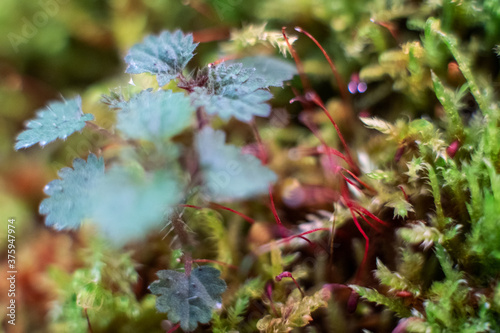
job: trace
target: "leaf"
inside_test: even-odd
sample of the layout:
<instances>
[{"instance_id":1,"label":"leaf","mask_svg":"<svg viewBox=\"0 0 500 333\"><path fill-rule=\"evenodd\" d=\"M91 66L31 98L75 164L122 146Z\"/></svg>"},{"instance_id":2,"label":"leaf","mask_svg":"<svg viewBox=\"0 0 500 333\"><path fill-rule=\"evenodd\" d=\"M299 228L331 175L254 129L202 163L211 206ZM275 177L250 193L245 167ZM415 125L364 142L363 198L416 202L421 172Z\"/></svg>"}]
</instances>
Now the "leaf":
<instances>
[{"instance_id":1,"label":"leaf","mask_svg":"<svg viewBox=\"0 0 500 333\"><path fill-rule=\"evenodd\" d=\"M196 147L198 151L200 159L200 163L204 172L205 186L205 191L212 201L222 202L221 201L241 200L262 194L267 193L269 185L277 180L275 173L261 164L260 160L254 156L249 154L242 154L241 149L235 146L225 144L225 133L222 131L216 131L206 126L204 129L200 131L196 139Z\"/></svg>"},{"instance_id":2,"label":"leaf","mask_svg":"<svg viewBox=\"0 0 500 333\"><path fill-rule=\"evenodd\" d=\"M182 195L180 184L171 174L165 171L158 171L154 173L134 172L131 168L115 167L109 170L95 187L92 204L92 215L94 220L105 235L119 245L147 234L151 229L161 226L164 221L164 215L170 207L178 203Z\"/></svg>"},{"instance_id":3,"label":"leaf","mask_svg":"<svg viewBox=\"0 0 500 333\"><path fill-rule=\"evenodd\" d=\"M433 81L435 93L440 103L442 104L447 116L449 124L449 128L452 134L458 134L463 132L463 126L461 117L459 113L460 109L464 107L462 100L465 96L468 90L468 85L466 84L462 85L460 89L455 92L445 86L436 74L431 70L431 76Z\"/></svg>"},{"instance_id":4,"label":"leaf","mask_svg":"<svg viewBox=\"0 0 500 333\"><path fill-rule=\"evenodd\" d=\"M405 218L408 216L409 212L414 212L414 209L412 205L405 199L403 195L398 193L399 194L394 195L392 199L384 205L387 207L390 207L394 209L394 219L398 216Z\"/></svg>"},{"instance_id":5,"label":"leaf","mask_svg":"<svg viewBox=\"0 0 500 333\"><path fill-rule=\"evenodd\" d=\"M228 309L228 321L230 324L231 328L236 328L237 325L243 320L244 320L244 314L247 310L249 305L250 300L248 296L247 297L237 298L235 304Z\"/></svg>"},{"instance_id":6,"label":"leaf","mask_svg":"<svg viewBox=\"0 0 500 333\"><path fill-rule=\"evenodd\" d=\"M376 265L377 263L377 268L375 271L375 275L380 281L383 284L390 287L390 291L401 290L408 291L417 296L420 294L420 288L415 285L404 276L397 272L392 272L377 258Z\"/></svg>"},{"instance_id":7,"label":"leaf","mask_svg":"<svg viewBox=\"0 0 500 333\"><path fill-rule=\"evenodd\" d=\"M426 164L423 159L422 157L413 157L411 161L407 163L408 169L408 171L404 173L404 174L408 175L409 179L407 180L411 183L412 182L417 182L421 177L418 172L424 171L426 168Z\"/></svg>"},{"instance_id":8,"label":"leaf","mask_svg":"<svg viewBox=\"0 0 500 333\"><path fill-rule=\"evenodd\" d=\"M262 89L267 88L273 81L267 83L265 78L255 75L255 69L246 68L241 64L227 65L222 63L214 67L208 67L208 81L206 87L195 87L193 92L190 96L195 107L204 107L206 112L211 115L217 114L222 120L227 120L233 116L239 120L245 122L251 122L254 116L268 117L272 108L266 103L272 96L271 92Z\"/></svg>"},{"instance_id":9,"label":"leaf","mask_svg":"<svg viewBox=\"0 0 500 333\"><path fill-rule=\"evenodd\" d=\"M255 69L254 75L265 81L268 86L281 87L283 86L283 81L291 80L297 73L296 67L290 63L274 57L257 56L255 57L248 57L234 61L228 61L229 64L240 63L246 68Z\"/></svg>"},{"instance_id":10,"label":"leaf","mask_svg":"<svg viewBox=\"0 0 500 333\"><path fill-rule=\"evenodd\" d=\"M459 42L454 35L444 32L441 28L441 21L432 17L426 21L426 31L437 36L446 45L458 64L461 72L467 81L471 93L483 114L488 115L488 114L493 115L493 113L498 111L497 103L492 103L491 98L493 92L489 86L484 85L482 81L477 79L473 73L470 56L461 51L459 47Z\"/></svg>"},{"instance_id":11,"label":"leaf","mask_svg":"<svg viewBox=\"0 0 500 333\"><path fill-rule=\"evenodd\" d=\"M277 319L270 315L267 315L257 323L257 328L262 332L288 332L293 330L293 328L302 327L306 326L312 319L311 314L313 312L318 308L327 306L327 302L330 297L330 292L325 288L321 289L311 296L302 297L298 289L294 289L294 290L287 299L286 304L277 303L275 305L277 312L281 315Z\"/></svg>"},{"instance_id":12,"label":"leaf","mask_svg":"<svg viewBox=\"0 0 500 333\"><path fill-rule=\"evenodd\" d=\"M423 242L423 247L426 248L430 247L433 243L440 243L444 241L444 237L442 233L436 228L427 226L422 222L418 222L417 224L413 224L408 228L402 228L398 231L402 239L412 244L418 244Z\"/></svg>"},{"instance_id":13,"label":"leaf","mask_svg":"<svg viewBox=\"0 0 500 333\"><path fill-rule=\"evenodd\" d=\"M117 128L124 133L130 138L137 139L142 139L152 141L159 141L173 137L183 131L191 122L194 109L190 104L190 100L182 93L173 93L172 91L160 90L156 92L146 90L134 96L127 102L122 102L118 104L121 109L117 116Z\"/></svg>"},{"instance_id":14,"label":"leaf","mask_svg":"<svg viewBox=\"0 0 500 333\"><path fill-rule=\"evenodd\" d=\"M463 273L454 269L452 260L447 252L443 246L439 244L436 244L435 249L436 256L447 279L451 281L457 281L461 279L463 275Z\"/></svg>"},{"instance_id":15,"label":"leaf","mask_svg":"<svg viewBox=\"0 0 500 333\"><path fill-rule=\"evenodd\" d=\"M185 331L193 331L198 325L198 323L207 323L211 320L212 314L212 310L222 301L221 295L226 289L226 284L223 280L219 278L220 272L215 268L208 266L202 266L192 270L189 276L184 273L177 272L170 270L164 270L157 272L158 280L153 282L149 287L150 291L154 294L159 296L156 303L158 311L168 314L168 319L174 323L180 323L181 328Z\"/></svg>"},{"instance_id":16,"label":"leaf","mask_svg":"<svg viewBox=\"0 0 500 333\"><path fill-rule=\"evenodd\" d=\"M27 129L20 133L16 140L15 149L18 150L22 148L26 148L38 143L43 147L48 143L60 138L64 140L70 135L84 128L86 121L94 120L93 114L84 114L81 105L81 97L78 96L73 99L67 100L63 102L56 101L51 103L43 109L37 111L35 119L29 121L26 125Z\"/></svg>"},{"instance_id":17,"label":"leaf","mask_svg":"<svg viewBox=\"0 0 500 333\"><path fill-rule=\"evenodd\" d=\"M348 285L363 298L369 301L386 306L390 310L394 312L398 317L402 318L411 317L411 312L408 308L404 306L403 302L399 299L394 299L381 294L377 290L354 285Z\"/></svg>"},{"instance_id":18,"label":"leaf","mask_svg":"<svg viewBox=\"0 0 500 333\"><path fill-rule=\"evenodd\" d=\"M45 222L47 226L53 226L57 229L73 229L78 228L82 220L91 216L89 208L91 204L91 200L93 189L104 173L104 162L102 157L98 159L95 155L90 154L86 161L78 158L73 161L73 169L69 168L64 168L58 171L58 175L61 179L54 180L45 186L44 191L50 197L43 200L40 205L39 210L40 214L47 215Z\"/></svg>"},{"instance_id":19,"label":"leaf","mask_svg":"<svg viewBox=\"0 0 500 333\"><path fill-rule=\"evenodd\" d=\"M193 38L192 34L184 35L179 29L172 33L168 31L163 31L159 36L148 36L140 43L133 46L125 58L125 60L128 65L126 72L131 74L150 73L156 75L159 86L163 86L178 75L184 68L194 55L193 52L198 44L193 42Z\"/></svg>"}]
</instances>

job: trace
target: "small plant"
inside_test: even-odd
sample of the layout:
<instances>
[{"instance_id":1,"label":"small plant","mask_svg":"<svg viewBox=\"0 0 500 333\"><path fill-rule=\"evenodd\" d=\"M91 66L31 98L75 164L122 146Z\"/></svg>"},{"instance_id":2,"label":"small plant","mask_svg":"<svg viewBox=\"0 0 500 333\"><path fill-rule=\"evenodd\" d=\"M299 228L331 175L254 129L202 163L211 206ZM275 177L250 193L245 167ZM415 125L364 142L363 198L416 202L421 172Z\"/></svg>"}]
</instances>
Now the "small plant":
<instances>
[{"instance_id":1,"label":"small plant","mask_svg":"<svg viewBox=\"0 0 500 333\"><path fill-rule=\"evenodd\" d=\"M191 268L197 260L191 257L191 244L187 227L182 218L183 207L196 207L185 202L212 201L216 207L232 210L214 203L246 199L268 193L277 179L275 174L256 157L250 154L243 154L240 148L226 143L224 131L211 128L211 116L218 115L219 119L227 121L232 117L252 125L255 116L268 117L272 108L266 103L272 96L267 87L281 86L283 80L291 79L295 72L294 67L280 60L266 57L246 58L243 62L211 64L186 76L183 72L197 45L191 36L177 31L146 37L143 43L135 45L125 58L128 65L126 72L131 74L150 73L156 75L158 87L145 89L129 96L114 92L102 100L116 111L116 127L118 134L112 134L114 140L123 145L125 162L105 167L103 158L90 153L87 160L75 159L72 168L65 168L59 171L60 178L49 183L44 190L48 197L40 205L40 213L46 215L46 224L57 229L77 229L84 221L91 221L98 226L99 230L117 245L144 237L148 232L165 224L174 229L183 247L184 273L164 269L158 272L159 280L150 285L150 291L158 295L157 306L159 311L168 313L169 320L186 331L192 331L201 323L209 322L226 286L217 269L207 266ZM83 129L87 122L94 120L93 114L82 112L81 99L79 97L63 102L53 102L37 113L37 118L27 123L27 129L17 137L16 149L26 148L37 143L42 147L58 138L65 139L75 132ZM189 129L193 129L190 145L183 146L199 156L183 161L175 151L181 147L181 143L171 140ZM178 92L161 88L171 82L176 82ZM92 130L102 131L98 124L88 123ZM148 151L148 155L143 155L145 146ZM152 160L159 161L152 168Z\"/></svg>"}]
</instances>

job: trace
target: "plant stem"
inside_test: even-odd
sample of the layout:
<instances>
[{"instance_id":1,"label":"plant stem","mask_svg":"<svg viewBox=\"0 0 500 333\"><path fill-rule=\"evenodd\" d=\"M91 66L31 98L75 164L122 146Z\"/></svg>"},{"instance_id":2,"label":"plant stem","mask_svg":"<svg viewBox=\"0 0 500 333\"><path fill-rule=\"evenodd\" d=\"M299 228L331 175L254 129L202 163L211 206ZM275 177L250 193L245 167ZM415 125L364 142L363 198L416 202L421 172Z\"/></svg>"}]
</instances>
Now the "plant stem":
<instances>
[{"instance_id":1,"label":"plant stem","mask_svg":"<svg viewBox=\"0 0 500 333\"><path fill-rule=\"evenodd\" d=\"M304 292L296 280L293 276L291 272L285 271L275 277L276 281L278 281L278 282L282 280L282 278L287 277L291 278L297 287L303 297L305 297L305 293Z\"/></svg>"},{"instance_id":2,"label":"plant stem","mask_svg":"<svg viewBox=\"0 0 500 333\"><path fill-rule=\"evenodd\" d=\"M293 239L294 238L302 238L302 236L319 231L328 231L331 229L327 228L318 228L304 232L300 234L290 236L286 238L276 241L276 244L287 242Z\"/></svg>"},{"instance_id":3,"label":"plant stem","mask_svg":"<svg viewBox=\"0 0 500 333\"><path fill-rule=\"evenodd\" d=\"M331 269L333 265L333 261L334 243L335 234L336 230L335 215L333 215L333 220L330 238L329 264Z\"/></svg>"},{"instance_id":4,"label":"plant stem","mask_svg":"<svg viewBox=\"0 0 500 333\"><path fill-rule=\"evenodd\" d=\"M216 208L217 208L229 211L238 215L244 219L251 224L255 224L255 220L242 213L228 207L215 203L210 203L210 205Z\"/></svg>"},{"instance_id":5,"label":"plant stem","mask_svg":"<svg viewBox=\"0 0 500 333\"><path fill-rule=\"evenodd\" d=\"M296 64L297 70L299 74L303 87L305 91L310 91L311 87L303 68L303 66L295 50L291 45L285 32L286 28L287 27L282 27L282 32L283 36L292 56L293 57Z\"/></svg>"},{"instance_id":6,"label":"plant stem","mask_svg":"<svg viewBox=\"0 0 500 333\"><path fill-rule=\"evenodd\" d=\"M181 219L180 215L177 217L172 219L172 225L180 241L183 248L187 248L189 244L189 237L187 231L186 231L184 222ZM184 263L186 277L190 275L192 267L192 259L190 251L185 250L184 255Z\"/></svg>"},{"instance_id":7,"label":"plant stem","mask_svg":"<svg viewBox=\"0 0 500 333\"><path fill-rule=\"evenodd\" d=\"M234 265L222 262L222 261L207 259L192 259L192 262L197 263L213 263L218 264L224 266L226 266L235 270L238 270L238 267Z\"/></svg>"},{"instance_id":8,"label":"plant stem","mask_svg":"<svg viewBox=\"0 0 500 333\"><path fill-rule=\"evenodd\" d=\"M221 209L229 211L238 215L247 221L251 224L255 224L255 220L242 213L228 207L218 204L214 203L210 203L210 206L213 206L214 208ZM198 209L199 210L204 209L204 207L186 204L181 204L178 206L182 207Z\"/></svg>"},{"instance_id":9,"label":"plant stem","mask_svg":"<svg viewBox=\"0 0 500 333\"><path fill-rule=\"evenodd\" d=\"M352 208L349 207L349 209L353 218L353 221L365 240L365 248L363 258L360 266L357 273L356 272L355 283L359 285L360 275L364 268L367 260L367 258L369 247L369 239L368 237L361 227L354 212Z\"/></svg>"},{"instance_id":10,"label":"plant stem","mask_svg":"<svg viewBox=\"0 0 500 333\"><path fill-rule=\"evenodd\" d=\"M87 308L84 308L84 311L86 318L88 326L88 329L89 333L93 333L92 327L90 322L87 310Z\"/></svg>"},{"instance_id":11,"label":"plant stem","mask_svg":"<svg viewBox=\"0 0 500 333\"><path fill-rule=\"evenodd\" d=\"M313 41L318 47L321 51L328 62L337 82L337 84L339 87L342 97L343 100L346 105L348 105L350 100L350 96L347 91L345 83L337 70L337 69L333 62L319 42L310 34L306 31L304 30L300 27L295 27L295 30L299 32L303 33Z\"/></svg>"},{"instance_id":12,"label":"plant stem","mask_svg":"<svg viewBox=\"0 0 500 333\"><path fill-rule=\"evenodd\" d=\"M176 331L180 326L180 323L177 324L168 330L167 333L172 333Z\"/></svg>"},{"instance_id":13,"label":"plant stem","mask_svg":"<svg viewBox=\"0 0 500 333\"><path fill-rule=\"evenodd\" d=\"M88 121L86 122L85 122L87 127L94 131L102 134L107 137L117 141L117 142L124 143L128 143L128 142L119 136L115 134L104 128L103 128L96 124Z\"/></svg>"}]
</instances>

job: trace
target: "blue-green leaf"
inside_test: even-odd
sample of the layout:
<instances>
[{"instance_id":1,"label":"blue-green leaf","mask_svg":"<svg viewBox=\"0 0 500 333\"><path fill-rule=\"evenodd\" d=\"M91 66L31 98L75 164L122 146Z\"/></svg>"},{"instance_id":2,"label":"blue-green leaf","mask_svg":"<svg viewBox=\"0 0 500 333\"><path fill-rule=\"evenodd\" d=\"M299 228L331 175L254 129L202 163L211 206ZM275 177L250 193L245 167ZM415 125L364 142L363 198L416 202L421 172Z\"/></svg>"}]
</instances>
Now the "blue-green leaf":
<instances>
[{"instance_id":1,"label":"blue-green leaf","mask_svg":"<svg viewBox=\"0 0 500 333\"><path fill-rule=\"evenodd\" d=\"M39 142L42 147L58 138L65 139L70 135L77 131L81 130L85 125L85 121L90 121L94 119L93 114L83 114L80 95L75 98L62 102L52 102L44 109L38 110L36 114L37 117L26 124L27 129L19 134L15 146L16 150L29 147Z\"/></svg>"},{"instance_id":2,"label":"blue-green leaf","mask_svg":"<svg viewBox=\"0 0 500 333\"><path fill-rule=\"evenodd\" d=\"M169 138L178 134L188 126L191 122L194 109L191 105L189 99L182 93L174 93L170 91L161 90L156 92L146 90L134 96L127 102L122 102L116 105L122 109L117 116L117 128L130 138L135 139L142 139L152 141L160 141Z\"/></svg>"},{"instance_id":3,"label":"blue-green leaf","mask_svg":"<svg viewBox=\"0 0 500 333\"><path fill-rule=\"evenodd\" d=\"M273 95L268 91L263 89L269 86L266 80L255 74L255 69L251 68L246 68L241 64L227 65L223 63L216 66L208 68L208 81L206 87L195 87L193 92L190 96L195 107L204 107L206 112L211 115L216 114L223 119L227 120L233 116L239 120L246 122L250 122L254 116L268 117L272 108L266 103Z\"/></svg>"},{"instance_id":4,"label":"blue-green leaf","mask_svg":"<svg viewBox=\"0 0 500 333\"><path fill-rule=\"evenodd\" d=\"M205 191L212 201L226 201L247 199L256 195L267 193L269 185L277 180L276 174L261 163L259 159L252 155L246 154L242 154L241 149L235 146L225 144L225 133L222 131L216 131L208 127L200 131L196 139L196 147L198 151L201 165L204 171L205 187Z\"/></svg>"},{"instance_id":5,"label":"blue-green leaf","mask_svg":"<svg viewBox=\"0 0 500 333\"><path fill-rule=\"evenodd\" d=\"M53 226L57 229L70 228L78 228L82 220L91 216L89 208L94 187L104 173L104 162L102 158L98 159L95 155L89 154L87 161L78 158L73 161L73 169L69 168L64 168L59 170L58 174L61 178L52 181L45 186L44 190L46 194L50 196L42 201L39 208L39 212L47 216L45 222L47 226Z\"/></svg>"},{"instance_id":6,"label":"blue-green leaf","mask_svg":"<svg viewBox=\"0 0 500 333\"><path fill-rule=\"evenodd\" d=\"M256 56L254 57L249 57L232 61L228 61L227 63L241 63L246 68L251 68L255 69L254 75L260 78L265 86L283 87L283 81L291 80L297 73L295 65L278 58L262 56Z\"/></svg>"},{"instance_id":7,"label":"blue-green leaf","mask_svg":"<svg viewBox=\"0 0 500 333\"><path fill-rule=\"evenodd\" d=\"M125 73L138 74L147 72L156 75L158 83L161 87L181 73L184 68L193 56L193 52L198 44L193 42L193 38L192 34L185 35L178 30L172 33L166 30L157 36L148 36L140 43L133 46L125 58L125 60L128 65Z\"/></svg>"},{"instance_id":8,"label":"blue-green leaf","mask_svg":"<svg viewBox=\"0 0 500 333\"><path fill-rule=\"evenodd\" d=\"M156 272L159 280L153 282L149 287L150 291L154 294L159 295L156 304L158 311L168 314L168 319L174 323L180 323L181 328L185 331L191 331L195 330L199 323L208 323L211 319L213 309L222 301L221 295L226 289L226 284L223 280L219 278L220 272L215 268L208 266L202 266L192 270L190 275L170 270L164 270Z\"/></svg>"},{"instance_id":9,"label":"blue-green leaf","mask_svg":"<svg viewBox=\"0 0 500 333\"><path fill-rule=\"evenodd\" d=\"M181 199L182 195L179 183L170 173L162 171L150 174L140 170L122 167L114 167L108 171L95 187L91 208L93 220L97 223L103 234L113 240L116 244L120 245L128 241L142 237L154 228L162 225L166 212Z\"/></svg>"}]
</instances>

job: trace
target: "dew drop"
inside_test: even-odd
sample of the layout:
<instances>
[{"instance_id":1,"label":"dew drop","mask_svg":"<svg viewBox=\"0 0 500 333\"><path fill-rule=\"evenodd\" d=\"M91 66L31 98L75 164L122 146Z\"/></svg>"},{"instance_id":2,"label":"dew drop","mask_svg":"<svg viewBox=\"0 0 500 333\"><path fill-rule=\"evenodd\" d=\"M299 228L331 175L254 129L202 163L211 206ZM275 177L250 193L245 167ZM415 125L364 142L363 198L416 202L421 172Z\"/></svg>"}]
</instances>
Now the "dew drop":
<instances>
[{"instance_id":1,"label":"dew drop","mask_svg":"<svg viewBox=\"0 0 500 333\"><path fill-rule=\"evenodd\" d=\"M364 93L367 89L367 84L365 82L361 82L357 85L357 89L359 93Z\"/></svg>"},{"instance_id":2,"label":"dew drop","mask_svg":"<svg viewBox=\"0 0 500 333\"><path fill-rule=\"evenodd\" d=\"M48 143L45 141L40 141L39 145L40 143L40 147L41 145L42 147L46 145Z\"/></svg>"},{"instance_id":3,"label":"dew drop","mask_svg":"<svg viewBox=\"0 0 500 333\"><path fill-rule=\"evenodd\" d=\"M353 94L357 92L357 83L354 81L350 81L348 85L348 89L351 94Z\"/></svg>"}]
</instances>

